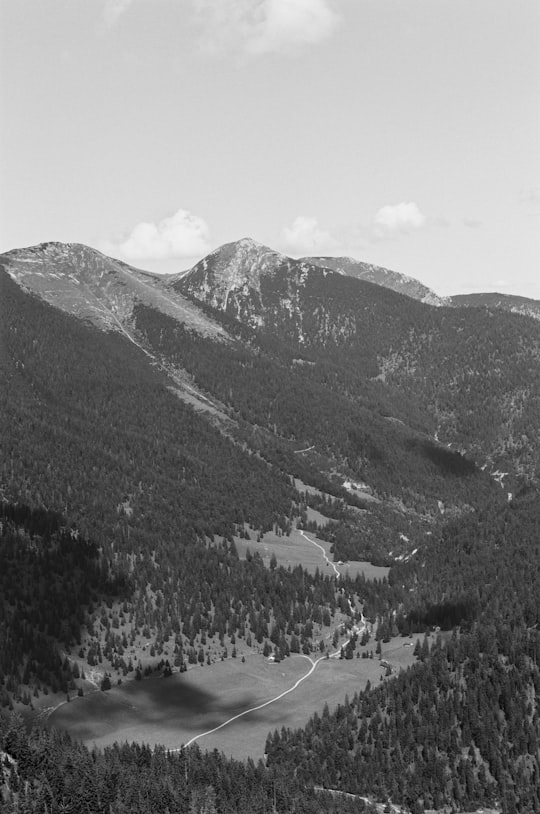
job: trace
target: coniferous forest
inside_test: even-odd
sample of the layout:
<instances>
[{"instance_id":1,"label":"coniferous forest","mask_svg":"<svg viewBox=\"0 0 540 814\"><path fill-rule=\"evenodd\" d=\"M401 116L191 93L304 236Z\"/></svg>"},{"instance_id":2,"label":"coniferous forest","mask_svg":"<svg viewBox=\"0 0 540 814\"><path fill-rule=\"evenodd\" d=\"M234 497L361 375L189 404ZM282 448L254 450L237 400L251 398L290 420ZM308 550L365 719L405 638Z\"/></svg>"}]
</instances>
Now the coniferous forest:
<instances>
[{"instance_id":1,"label":"coniferous forest","mask_svg":"<svg viewBox=\"0 0 540 814\"><path fill-rule=\"evenodd\" d=\"M527 317L481 309L433 308L365 282L316 272L294 292L297 311L291 317L291 272L263 281L257 302L247 299L222 309L208 302L198 304L227 334L219 341L142 302L136 302L122 332L104 331L42 300L0 269L0 812L194 812L232 812L467 811L488 806L507 814L540 812L540 502L539 497L540 325ZM360 691L354 685L336 708L316 709L305 728L278 728L268 733L264 761L239 761L194 745L174 752L140 743L117 743L98 750L50 727L43 713L49 696L71 699L84 693L88 676L98 669L103 693L115 683L186 671L237 656L239 644L276 661L330 653L329 639L342 644L341 658L353 657L356 623L378 644L419 633L412 666ZM269 534L285 542L295 529L306 529L331 545L334 562L366 560L391 569L385 579L345 576L264 560L256 546ZM183 381L212 406L208 413L194 408L181 393ZM144 638L151 659L144 670L130 652ZM174 286L196 302L196 276Z\"/></svg>"}]
</instances>

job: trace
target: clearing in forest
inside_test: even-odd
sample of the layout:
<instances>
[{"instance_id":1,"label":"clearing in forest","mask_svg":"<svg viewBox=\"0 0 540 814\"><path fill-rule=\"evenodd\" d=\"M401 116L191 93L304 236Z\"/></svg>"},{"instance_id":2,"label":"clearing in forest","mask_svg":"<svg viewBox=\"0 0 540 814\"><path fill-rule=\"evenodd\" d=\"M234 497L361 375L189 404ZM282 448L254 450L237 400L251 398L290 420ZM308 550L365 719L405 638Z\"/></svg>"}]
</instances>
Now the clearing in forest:
<instances>
[{"instance_id":1,"label":"clearing in forest","mask_svg":"<svg viewBox=\"0 0 540 814\"><path fill-rule=\"evenodd\" d=\"M127 681L107 692L96 692L62 705L48 718L51 725L65 729L88 745L104 746L115 742L132 741L163 745L170 749L175 749L242 712L278 696L293 685L311 669L310 659L296 654L274 664L259 654L246 656L244 662L239 658L193 668L184 673L165 678L155 676L139 681ZM368 680L374 685L383 679L389 663L397 669L414 663L412 641L399 637L383 645L382 658L362 658L360 653L374 650L373 642L364 648L357 648L359 656L351 659L322 659L309 677L293 691L274 703L241 717L215 732L196 740L202 749L217 749L238 759L263 757L267 733L283 726L294 728L304 726L316 711L320 713L326 702L331 709L364 688Z\"/></svg>"}]
</instances>

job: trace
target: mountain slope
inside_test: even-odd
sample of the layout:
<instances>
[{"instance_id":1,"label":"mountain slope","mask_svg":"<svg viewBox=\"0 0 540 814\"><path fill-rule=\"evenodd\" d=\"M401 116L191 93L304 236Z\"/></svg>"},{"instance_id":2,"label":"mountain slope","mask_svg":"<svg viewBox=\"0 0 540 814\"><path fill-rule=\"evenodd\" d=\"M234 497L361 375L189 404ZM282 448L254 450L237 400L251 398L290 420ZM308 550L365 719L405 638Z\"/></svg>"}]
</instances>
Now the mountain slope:
<instances>
[{"instance_id":1,"label":"mountain slope","mask_svg":"<svg viewBox=\"0 0 540 814\"><path fill-rule=\"evenodd\" d=\"M59 309L103 330L120 333L137 346L141 347L133 327L133 312L138 304L146 304L177 320L199 334L221 341L228 341L227 333L216 321L211 319L192 303L166 286L159 277L132 267L81 244L64 244L51 242L8 252L0 256L0 265L19 286ZM168 365L167 372L172 378L171 384L179 397L199 410L207 412L217 419L224 419L219 406L201 395L179 364L174 370Z\"/></svg>"},{"instance_id":2,"label":"mountain slope","mask_svg":"<svg viewBox=\"0 0 540 814\"><path fill-rule=\"evenodd\" d=\"M277 307L289 310L292 316L295 306L294 298L296 288L309 274L323 276L329 272L312 264L294 260L250 239L246 238L234 243L226 244L213 252L180 277L169 281L173 290L183 295L227 314L253 327L262 327L267 320L267 314Z\"/></svg>"},{"instance_id":3,"label":"mountain slope","mask_svg":"<svg viewBox=\"0 0 540 814\"><path fill-rule=\"evenodd\" d=\"M403 805L416 814L427 808L471 809L500 802L505 812L537 810L540 724L538 713L539 657L538 479L540 404L540 324L498 309L435 308L372 283L288 258L246 240L213 253L189 273L170 281L156 280L78 247L41 247L25 260L4 254L0 284L0 706L50 706L133 677L133 691L145 696L144 673L159 671L159 682L187 669L211 671L214 661L246 653L250 658L306 656L315 663L335 638L342 656L325 665L340 672L357 647L355 625L368 623L356 654L369 658L365 636L375 635L380 678L387 640L399 633L459 625L459 633L417 647L418 666L353 697L332 713L326 708L301 731L280 730L267 740L267 765L256 768L269 793L257 806L314 811L327 804L301 791L323 784L361 810L359 795ZM205 785L189 800L185 751L173 759L167 788L141 781L140 771L163 762L165 752L138 746L76 754L66 739L46 765L42 747L56 738L24 734L21 726L0 714L0 750L6 766L2 803L36 803L50 810L95 800L94 810L125 809L125 783L146 812L149 787L155 791L155 806L227 807L240 771L221 761L218 775L204 770L218 759L194 755ZM283 567L261 558L270 528L285 550L296 523L333 542L334 558L368 552L395 564L384 583ZM224 417L217 426L175 397L179 369L203 399L218 403ZM114 757L114 778L87 771L86 756L95 767ZM240 561L235 546L249 536L255 553ZM68 788L58 780L58 765L70 767ZM248 670L237 657L232 670Z\"/></svg>"},{"instance_id":4,"label":"mountain slope","mask_svg":"<svg viewBox=\"0 0 540 814\"><path fill-rule=\"evenodd\" d=\"M429 434L496 470L538 478L540 446L531 429L540 423L540 330L532 320L525 323L514 314L472 311L468 309L434 308L374 284L299 261L290 260L255 244L243 241L218 249L172 285L175 290L211 307L211 313L225 324L239 323L254 332L258 342L279 342L289 353L314 364L333 365L333 389L354 398L377 391L377 399L386 401L387 415Z\"/></svg>"},{"instance_id":5,"label":"mountain slope","mask_svg":"<svg viewBox=\"0 0 540 814\"><path fill-rule=\"evenodd\" d=\"M481 293L462 295L455 295L450 298L451 304L457 307L477 307L502 309L514 313L540 320L540 301L529 298L492 292L493 293Z\"/></svg>"},{"instance_id":6,"label":"mountain slope","mask_svg":"<svg viewBox=\"0 0 540 814\"><path fill-rule=\"evenodd\" d=\"M516 476L537 477L540 445L529 429L538 423L540 410L539 331L535 322L524 323L512 314L499 313L495 323L490 312L432 307L378 285L285 256L247 239L217 249L187 273L168 280L156 278L82 246L53 244L8 253L1 259L11 278L64 311L126 335L169 375L180 396L234 428L241 419L275 437L288 460L296 448L313 447L312 466L341 471L342 479L363 480L376 489L417 504L419 494L436 492L438 480L425 481L435 459L440 466L447 444L453 454L464 453L493 473L508 473L508 489L513 491ZM161 339L144 315L151 312L163 321ZM406 459L417 474L419 488L406 472ZM293 398L288 401L280 390L285 379ZM439 499L446 503L449 496L441 485ZM382 477L391 460L393 477ZM405 497L404 483L410 483L410 498ZM242 368L235 363L243 356Z\"/></svg>"},{"instance_id":7,"label":"mountain slope","mask_svg":"<svg viewBox=\"0 0 540 814\"><path fill-rule=\"evenodd\" d=\"M343 484L347 480L365 483L377 497L397 499L420 513L437 514L437 504L466 506L476 490L465 485L476 464L485 468L513 491L517 477L537 477L540 444L530 432L539 415L539 332L534 322L526 327L512 315L501 313L494 325L491 315L463 309L434 308L381 286L285 256L247 239L217 249L187 273L168 280L153 277L81 246L53 244L12 252L2 257L6 270L17 282L62 309L124 334L170 377L179 395L220 419L222 427L253 449L297 477L319 482L319 472ZM301 464L295 450L309 448Z\"/></svg>"},{"instance_id":8,"label":"mountain slope","mask_svg":"<svg viewBox=\"0 0 540 814\"><path fill-rule=\"evenodd\" d=\"M132 267L81 244L66 244L51 242L23 249L16 249L0 256L4 268L18 284L59 308L106 330L116 330L130 336L129 323L134 304L140 302L156 307L205 335L224 338L224 331L190 303L170 290L166 292L159 277Z\"/></svg>"},{"instance_id":9,"label":"mountain slope","mask_svg":"<svg viewBox=\"0 0 540 814\"><path fill-rule=\"evenodd\" d=\"M336 257L325 256L321 257L304 257L301 261L331 269L340 273L370 282L390 289L430 305L439 306L449 304L448 298L438 296L434 291L413 278L385 268L356 260L350 257Z\"/></svg>"},{"instance_id":10,"label":"mountain slope","mask_svg":"<svg viewBox=\"0 0 540 814\"><path fill-rule=\"evenodd\" d=\"M120 333L100 331L26 293L0 268L1 343L4 354L0 361L3 383L1 404L3 425L10 430L1 437L0 485L3 498L72 513L87 532L122 539L122 504L127 500L132 521L166 531L172 521L175 531L189 538L220 533L233 534L237 522L242 528L256 504L270 508L275 483L280 494L275 515L288 513L293 493L286 478L265 466L258 458L244 454L240 448L176 397L168 374L149 361L148 355ZM247 478L260 494L230 501L231 485ZM272 528L274 510L262 509L266 517L252 520Z\"/></svg>"}]
</instances>

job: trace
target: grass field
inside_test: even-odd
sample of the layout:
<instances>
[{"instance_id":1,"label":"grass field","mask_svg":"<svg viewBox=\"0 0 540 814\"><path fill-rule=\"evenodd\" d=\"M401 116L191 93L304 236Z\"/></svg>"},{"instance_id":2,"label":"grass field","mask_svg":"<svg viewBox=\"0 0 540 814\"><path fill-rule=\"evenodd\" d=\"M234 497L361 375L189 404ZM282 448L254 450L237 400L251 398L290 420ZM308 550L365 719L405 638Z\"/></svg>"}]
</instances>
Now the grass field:
<instances>
[{"instance_id":1,"label":"grass field","mask_svg":"<svg viewBox=\"0 0 540 814\"><path fill-rule=\"evenodd\" d=\"M278 536L272 532L266 533L260 541L235 538L235 543L240 557L245 558L248 547L252 553L258 551L267 566L273 553L279 565L293 568L297 565L302 565L309 573L313 574L317 568L324 574L334 575L334 570L327 564L321 551L300 534L299 530L293 529L289 536ZM367 579L381 579L387 576L389 571L389 567L375 566L368 562L352 561L342 564L334 563L341 575L348 575L354 578L362 572ZM317 537L312 533L308 533L308 537L323 547L328 558L332 561L333 556L330 550L330 543Z\"/></svg>"},{"instance_id":2,"label":"grass field","mask_svg":"<svg viewBox=\"0 0 540 814\"><path fill-rule=\"evenodd\" d=\"M164 745L168 748L177 748L195 736L216 727L236 714L270 699L293 686L311 667L309 660L296 655L278 663L271 663L259 655L246 656L245 664L239 659L230 659L208 666L194 668L166 679L153 677L140 681L129 681L107 692L97 691L62 705L49 716L49 724L66 730L89 745L103 746L116 741L133 741ZM220 730L197 740L201 748L210 750L215 748L238 759L263 757L267 733L279 727L303 727L314 712L321 712L326 702L332 708L364 687L369 679L372 684L379 682L385 671L378 659L355 658L351 660L322 660L312 675L290 694L261 710L248 714ZM397 638L383 646L382 658L399 669L413 663L412 647L405 647L405 639Z\"/></svg>"},{"instance_id":3,"label":"grass field","mask_svg":"<svg viewBox=\"0 0 540 814\"><path fill-rule=\"evenodd\" d=\"M248 647L245 638L236 639L237 658L221 659L222 647L211 641L207 646L212 664L194 667L165 679L155 673L139 681L133 680L133 672L117 686L121 673L105 661L85 674L95 682L85 681L85 694L66 703L62 697L44 700L41 715L52 725L66 730L89 745L105 746L116 741L161 744L170 749L177 749L197 736L201 748L219 750L238 759L263 757L267 734L275 728L304 726L315 712L321 712L326 702L331 708L364 688L368 680L377 684L386 672L386 666L376 658L330 659L320 661L313 672L296 689L261 709L249 712L216 732L208 732L235 716L262 704L289 690L310 671L314 661L296 654L278 663L271 663L261 655L259 647ZM295 528L288 537L267 532L260 541L234 538L239 554L245 558L247 550L258 551L268 566L273 553L279 564L292 568L299 564L312 574L316 570L333 577L337 568L340 574L354 576L363 573L369 579L386 577L389 569L362 562L332 563L330 544L309 532L305 537ZM382 658L397 670L414 662L413 647L405 647L406 640L399 638L383 646ZM151 641L138 634L126 654L143 668L158 661L150 652ZM331 640L333 629L341 630L342 614L336 613L331 630L315 625L314 640ZM96 690L106 669L111 673L112 689L106 692ZM322 526L328 519L309 508L307 517ZM171 657L170 642L165 644L162 658ZM373 651L376 647L372 641L364 650ZM347 639L342 633L340 643Z\"/></svg>"}]
</instances>

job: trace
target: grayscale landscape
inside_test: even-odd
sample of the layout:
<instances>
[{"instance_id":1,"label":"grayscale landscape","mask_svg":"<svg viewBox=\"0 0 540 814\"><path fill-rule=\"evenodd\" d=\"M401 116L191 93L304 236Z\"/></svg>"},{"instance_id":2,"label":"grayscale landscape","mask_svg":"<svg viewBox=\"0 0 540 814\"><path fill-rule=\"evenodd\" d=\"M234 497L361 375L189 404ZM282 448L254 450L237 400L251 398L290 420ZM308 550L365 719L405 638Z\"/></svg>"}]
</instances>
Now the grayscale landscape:
<instances>
[{"instance_id":1,"label":"grayscale landscape","mask_svg":"<svg viewBox=\"0 0 540 814\"><path fill-rule=\"evenodd\" d=\"M382 814L535 814L540 811L540 123L540 14L535 3L364 0L59 0L2 3L3 111L0 271L0 814L301 814L371 812Z\"/></svg>"}]
</instances>

